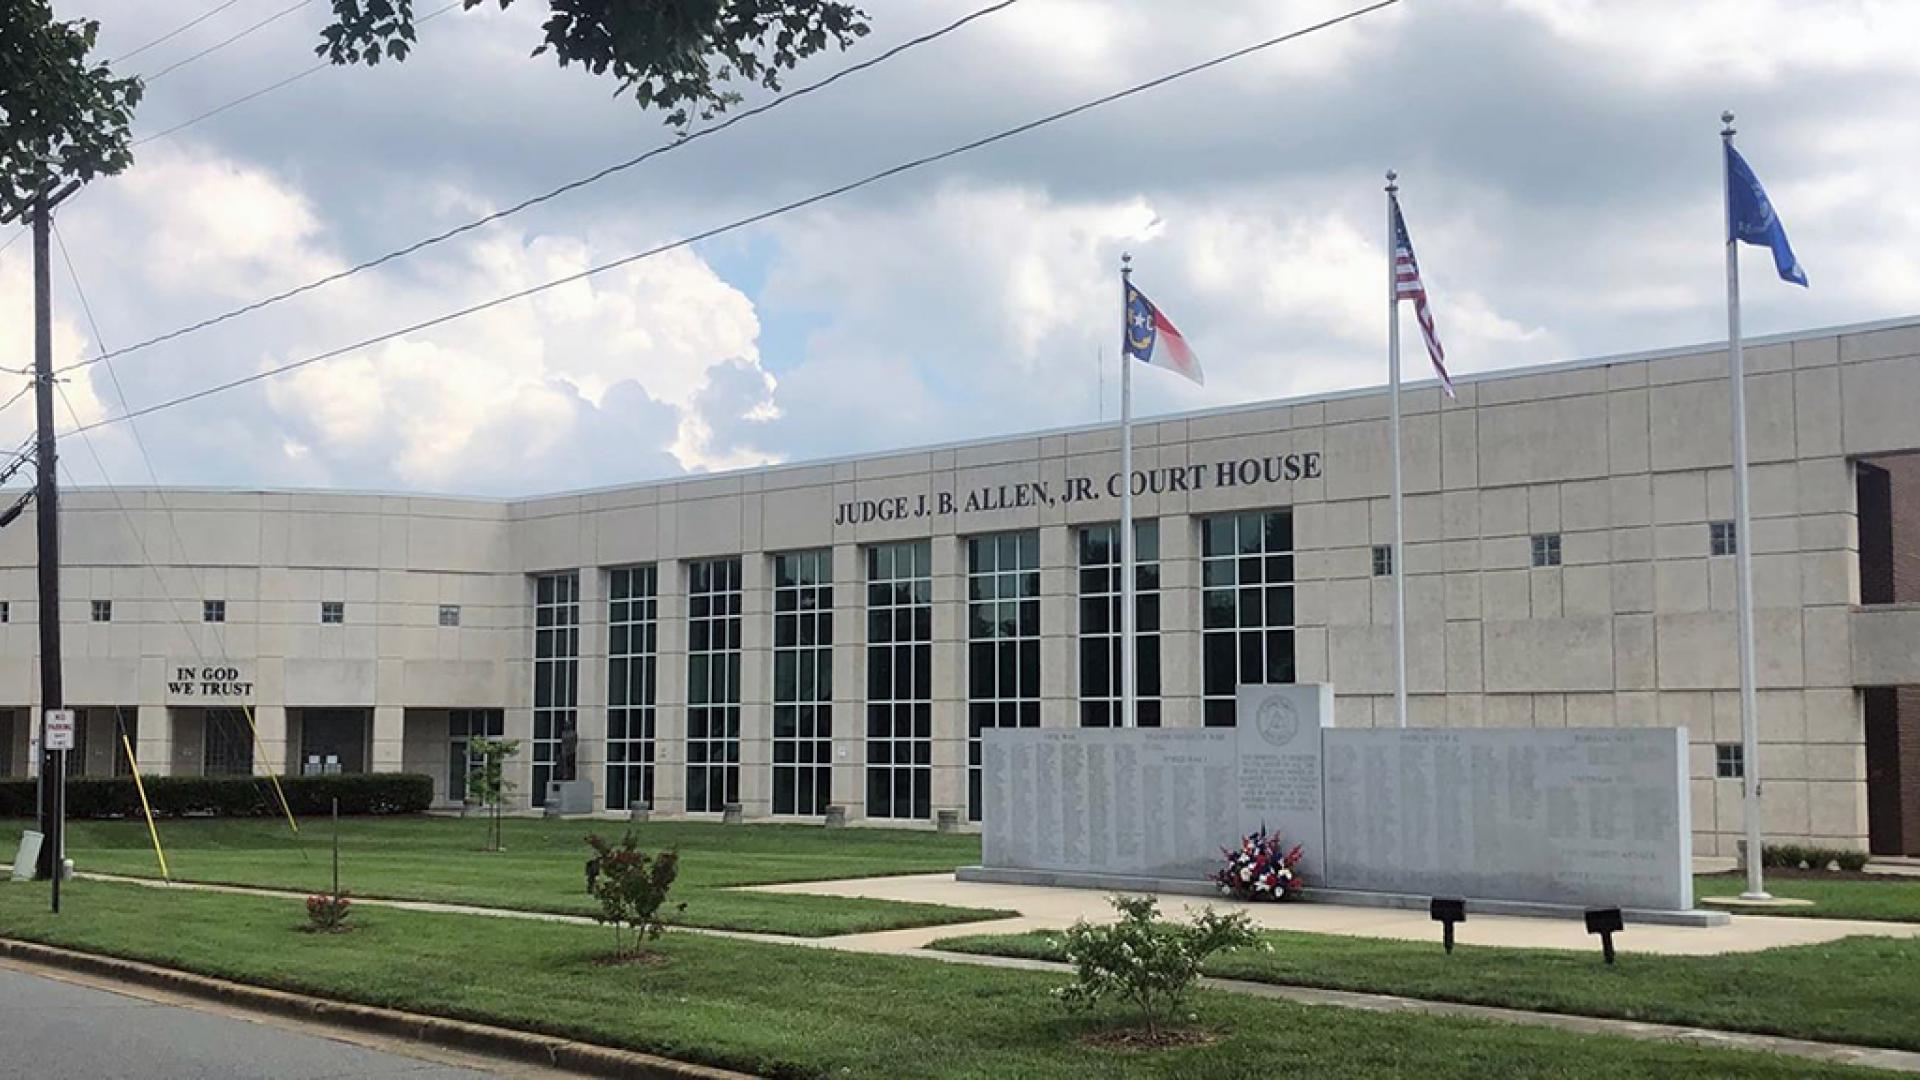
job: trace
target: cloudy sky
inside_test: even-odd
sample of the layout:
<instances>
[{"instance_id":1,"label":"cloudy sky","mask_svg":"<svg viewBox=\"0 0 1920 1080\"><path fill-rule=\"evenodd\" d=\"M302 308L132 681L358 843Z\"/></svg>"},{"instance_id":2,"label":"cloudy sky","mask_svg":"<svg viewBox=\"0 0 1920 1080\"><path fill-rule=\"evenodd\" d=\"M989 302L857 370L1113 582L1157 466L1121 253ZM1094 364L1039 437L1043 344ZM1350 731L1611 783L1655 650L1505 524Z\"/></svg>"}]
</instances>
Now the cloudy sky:
<instances>
[{"instance_id":1,"label":"cloudy sky","mask_svg":"<svg viewBox=\"0 0 1920 1080\"><path fill-rule=\"evenodd\" d=\"M1737 110L1743 149L1779 207L1814 287L1805 291L1771 280L1764 252L1747 254L1747 328L1756 334L1920 313L1920 205L1907 182L1920 168L1920 5L1904 0L1407 0L1391 9L857 193L528 299L141 419L137 429L163 482L520 494L1110 420L1117 414L1118 255L1133 252L1139 282L1184 329L1209 373L1205 389L1152 370L1135 379L1143 415L1379 383L1385 378L1381 172L1393 166L1455 371L1470 372L1723 338L1718 113ZM434 18L407 64L322 71L140 147L134 168L85 190L57 224L98 328L88 321L56 250L57 363L147 338L362 261L672 139L662 118L611 96L612 83L529 56L546 4L524 0ZM782 108L492 227L221 326L75 372L64 388L77 416L90 421L361 340L731 221L1341 12L1348 4L1238 0L1021 0L1008 9ZM152 81L135 132L146 138L308 68L329 4L316 0L240 41ZM100 19L102 53L113 58L216 6L216 0L55 0L59 15ZM872 34L847 54L818 57L794 77L803 84L986 5L987 0L871 0ZM147 481L130 424L68 440L63 458L80 483ZM287 7L281 0L245 0L123 66L153 74ZM0 252L1 365L31 362L30 245ZM0 440L24 438L32 413L25 399L0 413Z\"/></svg>"}]
</instances>

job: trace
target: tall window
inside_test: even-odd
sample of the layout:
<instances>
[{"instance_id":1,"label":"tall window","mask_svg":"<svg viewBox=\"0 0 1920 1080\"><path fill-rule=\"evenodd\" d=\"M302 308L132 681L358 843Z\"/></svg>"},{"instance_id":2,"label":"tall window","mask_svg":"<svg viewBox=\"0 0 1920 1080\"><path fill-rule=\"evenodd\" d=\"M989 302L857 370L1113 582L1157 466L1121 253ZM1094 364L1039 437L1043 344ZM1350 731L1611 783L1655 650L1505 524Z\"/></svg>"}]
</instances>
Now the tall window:
<instances>
[{"instance_id":1,"label":"tall window","mask_svg":"<svg viewBox=\"0 0 1920 1080\"><path fill-rule=\"evenodd\" d=\"M501 709L455 709L448 713L449 749L447 784L447 800L458 803L466 801L468 778L485 765L485 757L472 749L471 743L477 739L500 739L504 731L504 715Z\"/></svg>"},{"instance_id":2,"label":"tall window","mask_svg":"<svg viewBox=\"0 0 1920 1080\"><path fill-rule=\"evenodd\" d=\"M657 569L651 565L612 570L609 575L608 624L608 696L606 754L606 807L611 810L653 806L657 646Z\"/></svg>"},{"instance_id":3,"label":"tall window","mask_svg":"<svg viewBox=\"0 0 1920 1080\"><path fill-rule=\"evenodd\" d=\"M116 707L111 710L115 725L111 736L114 747L114 776L132 776L134 761L129 757L127 746L138 744L138 710L134 707Z\"/></svg>"},{"instance_id":4,"label":"tall window","mask_svg":"<svg viewBox=\"0 0 1920 1080\"><path fill-rule=\"evenodd\" d=\"M538 576L536 582L531 804L543 806L549 782L576 779L579 627L579 576L575 570L563 573Z\"/></svg>"},{"instance_id":5,"label":"tall window","mask_svg":"<svg viewBox=\"0 0 1920 1080\"><path fill-rule=\"evenodd\" d=\"M773 813L779 814L821 815L831 800L832 708L832 572L830 550L777 554L774 559L773 663Z\"/></svg>"},{"instance_id":6,"label":"tall window","mask_svg":"<svg viewBox=\"0 0 1920 1080\"><path fill-rule=\"evenodd\" d=\"M1290 509L1224 515L1203 520L1202 527L1203 639L1203 719L1206 726L1234 726L1236 687L1241 684L1292 683L1295 675L1292 533Z\"/></svg>"},{"instance_id":7,"label":"tall window","mask_svg":"<svg viewBox=\"0 0 1920 1080\"><path fill-rule=\"evenodd\" d=\"M73 727L73 747L64 754L64 770L67 778L85 777L89 742L88 733L91 709L76 709Z\"/></svg>"},{"instance_id":8,"label":"tall window","mask_svg":"<svg viewBox=\"0 0 1920 1080\"><path fill-rule=\"evenodd\" d=\"M741 560L736 558L689 562L688 705L686 711L686 809L690 812L718 812L739 801L741 667Z\"/></svg>"},{"instance_id":9,"label":"tall window","mask_svg":"<svg viewBox=\"0 0 1920 1080\"><path fill-rule=\"evenodd\" d=\"M203 774L208 776L227 775L250 775L253 771L253 743L251 727L244 711L239 709L209 709L204 713L203 736Z\"/></svg>"},{"instance_id":10,"label":"tall window","mask_svg":"<svg viewBox=\"0 0 1920 1080\"><path fill-rule=\"evenodd\" d=\"M1082 726L1098 727L1121 726L1122 671L1121 560L1118 524L1089 526L1080 532L1079 569L1080 609L1080 689ZM1158 530L1156 521L1135 521L1136 713L1139 726L1156 727L1161 723L1160 676Z\"/></svg>"},{"instance_id":11,"label":"tall window","mask_svg":"<svg viewBox=\"0 0 1920 1080\"><path fill-rule=\"evenodd\" d=\"M969 732L968 811L970 820L981 819L981 733L989 727L1039 727L1040 720L1038 535L1033 531L969 538L968 543Z\"/></svg>"},{"instance_id":12,"label":"tall window","mask_svg":"<svg viewBox=\"0 0 1920 1080\"><path fill-rule=\"evenodd\" d=\"M927 540L876 545L868 549L867 814L873 818L931 818L931 547Z\"/></svg>"}]
</instances>

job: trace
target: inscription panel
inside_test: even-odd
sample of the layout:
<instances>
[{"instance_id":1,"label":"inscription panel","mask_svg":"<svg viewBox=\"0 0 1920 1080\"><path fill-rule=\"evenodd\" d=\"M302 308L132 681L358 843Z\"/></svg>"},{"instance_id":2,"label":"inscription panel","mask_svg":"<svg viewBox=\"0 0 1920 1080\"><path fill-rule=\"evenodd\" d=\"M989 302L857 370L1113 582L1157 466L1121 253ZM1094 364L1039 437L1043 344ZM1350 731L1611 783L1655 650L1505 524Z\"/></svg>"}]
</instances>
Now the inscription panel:
<instances>
[{"instance_id":1,"label":"inscription panel","mask_svg":"<svg viewBox=\"0 0 1920 1080\"><path fill-rule=\"evenodd\" d=\"M1428 730L1358 729L1325 732L1327 886L1344 889L1673 910L1693 907L1685 729Z\"/></svg>"},{"instance_id":2,"label":"inscription panel","mask_svg":"<svg viewBox=\"0 0 1920 1080\"><path fill-rule=\"evenodd\" d=\"M1321 725L1331 716L1331 688L1318 686L1242 686L1238 713L1249 720L1234 729L989 729L983 733L983 864L987 866L1194 880L1219 868L1219 848L1264 825L1305 846L1303 870L1314 880L1324 872L1320 746Z\"/></svg>"}]
</instances>

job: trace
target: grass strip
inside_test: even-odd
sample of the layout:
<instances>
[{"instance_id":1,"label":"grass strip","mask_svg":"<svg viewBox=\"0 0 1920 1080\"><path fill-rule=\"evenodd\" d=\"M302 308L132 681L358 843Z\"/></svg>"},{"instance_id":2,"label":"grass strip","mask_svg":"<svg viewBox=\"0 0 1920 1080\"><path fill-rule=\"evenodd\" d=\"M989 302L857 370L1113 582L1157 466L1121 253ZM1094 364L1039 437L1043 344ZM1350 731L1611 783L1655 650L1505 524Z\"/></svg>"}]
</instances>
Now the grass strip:
<instances>
[{"instance_id":1,"label":"grass strip","mask_svg":"<svg viewBox=\"0 0 1920 1080\"><path fill-rule=\"evenodd\" d=\"M772 1076L813 1078L1198 1077L1309 1076L1467 1078L1541 1076L1602 1080L1685 1077L1856 1078L1860 1071L1768 1054L1631 1040L1477 1021L1306 1006L1216 992L1196 994L1194 1024L1218 1033L1210 1044L1141 1052L1088 1046L1080 1038L1112 1027L1118 1014L1067 1015L1049 996L1059 976L673 934L657 942L662 964L611 966L594 963L611 941L596 928L374 909L354 911L355 932L339 935L302 935L299 902L80 881L66 890L63 915L48 915L44 886L0 883L0 934L170 966L219 977L340 999L527 1029Z\"/></svg>"},{"instance_id":2,"label":"grass strip","mask_svg":"<svg viewBox=\"0 0 1920 1080\"><path fill-rule=\"evenodd\" d=\"M1831 879L1769 876L1765 879L1767 891L1774 896L1814 901L1814 907L1769 909L1762 913L1770 916L1910 922L1920 922L1920 879L1885 875L1871 880L1836 878ZM1719 896L1737 897L1746 887L1743 873L1695 875L1696 903L1700 897Z\"/></svg>"},{"instance_id":3,"label":"grass strip","mask_svg":"<svg viewBox=\"0 0 1920 1080\"><path fill-rule=\"evenodd\" d=\"M1263 933L1272 952L1244 951L1216 958L1204 968L1208 974L1264 983L1377 993L1567 1014L1704 1027L1920 1051L1920 940L1862 936L1824 944L1708 956L1672 956L1625 953L1613 967L1602 963L1597 953L1461 945L1449 956L1440 946L1433 944L1286 931ZM932 947L954 952L1066 961L1061 937L1049 931L1022 934L965 936L935 942Z\"/></svg>"},{"instance_id":4,"label":"grass strip","mask_svg":"<svg viewBox=\"0 0 1920 1080\"><path fill-rule=\"evenodd\" d=\"M682 858L673 900L688 904L670 920L686 926L815 937L970 922L1012 915L1006 911L868 899L744 892L735 886L948 871L979 858L979 838L908 830L836 829L797 825L721 825L717 823L507 819L502 852L481 851L485 824L477 819L409 817L341 819L342 886L355 895L591 915L597 907L585 890L586 834L616 835L630 827L648 849L678 848ZM194 819L161 822L161 833L175 880L316 892L330 887L331 824L323 819L306 820L297 839L278 821L253 819ZM158 874L143 824L123 821L71 822L66 848L80 870L157 878ZM0 850L13 850L24 821L0 821Z\"/></svg>"}]
</instances>

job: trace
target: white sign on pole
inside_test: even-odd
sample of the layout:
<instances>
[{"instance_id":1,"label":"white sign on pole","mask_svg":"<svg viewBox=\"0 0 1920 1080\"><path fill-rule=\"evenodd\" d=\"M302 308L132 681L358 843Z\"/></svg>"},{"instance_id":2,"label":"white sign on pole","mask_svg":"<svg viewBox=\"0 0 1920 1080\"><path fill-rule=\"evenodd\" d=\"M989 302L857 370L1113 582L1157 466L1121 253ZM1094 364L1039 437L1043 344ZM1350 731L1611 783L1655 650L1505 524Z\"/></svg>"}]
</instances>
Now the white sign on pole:
<instances>
[{"instance_id":1,"label":"white sign on pole","mask_svg":"<svg viewBox=\"0 0 1920 1080\"><path fill-rule=\"evenodd\" d=\"M48 709L46 713L46 746L47 750L72 751L75 746L75 711L70 709Z\"/></svg>"}]
</instances>

